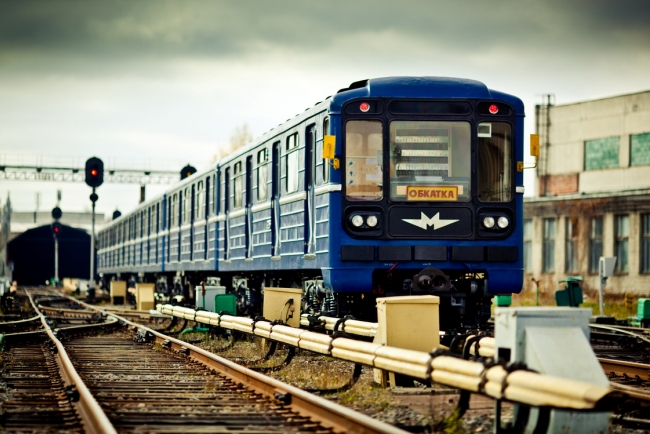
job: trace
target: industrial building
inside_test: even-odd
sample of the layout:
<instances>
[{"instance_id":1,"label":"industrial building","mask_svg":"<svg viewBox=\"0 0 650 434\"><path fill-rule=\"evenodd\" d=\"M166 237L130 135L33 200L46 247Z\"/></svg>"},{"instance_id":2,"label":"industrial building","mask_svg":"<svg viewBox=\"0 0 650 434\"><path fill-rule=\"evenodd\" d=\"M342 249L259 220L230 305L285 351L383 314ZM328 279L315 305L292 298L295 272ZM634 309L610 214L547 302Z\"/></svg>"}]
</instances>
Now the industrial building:
<instances>
[{"instance_id":1,"label":"industrial building","mask_svg":"<svg viewBox=\"0 0 650 434\"><path fill-rule=\"evenodd\" d=\"M559 287L559 281L569 276L583 276L585 289L598 289L598 261L600 256L617 256L615 274L607 282L606 292L644 294L650 294L650 91L563 105L555 105L549 95L542 104L536 106L536 121L541 150L537 171L535 197L525 199L524 212L524 258L526 277L525 289L534 288L533 279L540 281L540 291L550 291Z\"/></svg>"}]
</instances>

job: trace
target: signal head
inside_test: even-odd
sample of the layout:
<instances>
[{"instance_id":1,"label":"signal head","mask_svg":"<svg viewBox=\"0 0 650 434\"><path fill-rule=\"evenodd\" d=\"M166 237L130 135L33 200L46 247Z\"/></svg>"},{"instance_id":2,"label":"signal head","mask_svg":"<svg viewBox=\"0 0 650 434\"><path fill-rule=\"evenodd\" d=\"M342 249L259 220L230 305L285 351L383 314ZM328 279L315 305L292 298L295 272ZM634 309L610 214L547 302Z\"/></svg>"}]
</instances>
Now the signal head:
<instances>
[{"instance_id":1,"label":"signal head","mask_svg":"<svg viewBox=\"0 0 650 434\"><path fill-rule=\"evenodd\" d=\"M85 172L85 181L88 186L95 188L100 186L103 182L103 175L104 169L102 160L96 157L92 157L86 161Z\"/></svg>"}]
</instances>

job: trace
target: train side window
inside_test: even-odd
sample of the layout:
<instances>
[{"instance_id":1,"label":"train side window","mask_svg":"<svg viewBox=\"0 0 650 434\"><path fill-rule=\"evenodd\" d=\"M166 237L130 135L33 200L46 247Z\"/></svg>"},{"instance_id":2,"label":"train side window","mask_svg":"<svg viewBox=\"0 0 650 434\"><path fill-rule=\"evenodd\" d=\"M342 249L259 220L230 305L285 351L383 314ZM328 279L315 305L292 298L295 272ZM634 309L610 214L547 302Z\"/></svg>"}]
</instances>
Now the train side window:
<instances>
[{"instance_id":1,"label":"train side window","mask_svg":"<svg viewBox=\"0 0 650 434\"><path fill-rule=\"evenodd\" d=\"M177 217L178 219L177 212L178 208L177 206L179 193L175 193L172 198L172 200L170 206L170 228L174 228L177 224Z\"/></svg>"},{"instance_id":2,"label":"train side window","mask_svg":"<svg viewBox=\"0 0 650 434\"><path fill-rule=\"evenodd\" d=\"M330 168L328 160L322 159L322 154L323 150L321 145L318 148L319 156L321 157L323 166L322 167L322 175L323 183L328 183L329 181ZM323 121L323 131L322 136L329 135L329 119L327 116Z\"/></svg>"},{"instance_id":3,"label":"train side window","mask_svg":"<svg viewBox=\"0 0 650 434\"><path fill-rule=\"evenodd\" d=\"M257 157L257 199L259 203L267 199L268 193L268 166L269 162L268 155L268 149L264 149L259 151Z\"/></svg>"},{"instance_id":4,"label":"train side window","mask_svg":"<svg viewBox=\"0 0 650 434\"><path fill-rule=\"evenodd\" d=\"M186 188L183 197L183 218L182 223L185 224L189 223L191 218L191 187L187 187L189 188Z\"/></svg>"},{"instance_id":5,"label":"train side window","mask_svg":"<svg viewBox=\"0 0 650 434\"><path fill-rule=\"evenodd\" d=\"M242 163L238 162L234 165L234 169L233 196L233 209L238 209L242 207L243 189L243 176Z\"/></svg>"},{"instance_id":6,"label":"train side window","mask_svg":"<svg viewBox=\"0 0 650 434\"><path fill-rule=\"evenodd\" d=\"M299 185L299 153L298 149L299 145L299 137L297 132L287 137L286 142L286 189L287 193L297 192Z\"/></svg>"},{"instance_id":7,"label":"train side window","mask_svg":"<svg viewBox=\"0 0 650 434\"><path fill-rule=\"evenodd\" d=\"M478 199L483 202L509 202L512 198L512 187L511 183L512 175L511 165L512 153L512 136L510 124L503 122L483 122L478 125Z\"/></svg>"},{"instance_id":8,"label":"train side window","mask_svg":"<svg viewBox=\"0 0 650 434\"><path fill-rule=\"evenodd\" d=\"M195 216L194 220L197 221L203 219L204 203L204 196L203 181L198 181L195 194Z\"/></svg>"}]
</instances>

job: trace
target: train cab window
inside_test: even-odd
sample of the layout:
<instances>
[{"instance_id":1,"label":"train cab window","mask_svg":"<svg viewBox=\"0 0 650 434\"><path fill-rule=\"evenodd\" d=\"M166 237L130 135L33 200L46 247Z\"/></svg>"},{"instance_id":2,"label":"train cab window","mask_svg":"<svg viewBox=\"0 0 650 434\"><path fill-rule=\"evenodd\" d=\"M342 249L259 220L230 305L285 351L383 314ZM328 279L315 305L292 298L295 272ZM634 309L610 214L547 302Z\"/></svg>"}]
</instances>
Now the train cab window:
<instances>
[{"instance_id":1,"label":"train cab window","mask_svg":"<svg viewBox=\"0 0 650 434\"><path fill-rule=\"evenodd\" d=\"M512 136L510 124L502 122L483 122L478 125L478 199L483 202L509 202L512 198L512 162Z\"/></svg>"},{"instance_id":2,"label":"train cab window","mask_svg":"<svg viewBox=\"0 0 650 434\"><path fill-rule=\"evenodd\" d=\"M204 213L204 201L205 195L203 185L203 181L198 181L195 194L195 221L197 221L204 218L203 211Z\"/></svg>"},{"instance_id":3,"label":"train cab window","mask_svg":"<svg viewBox=\"0 0 650 434\"><path fill-rule=\"evenodd\" d=\"M382 123L378 121L350 121L346 123L345 143L345 160L346 196L347 200L356 201L362 200L369 201L377 201L383 199L382 166Z\"/></svg>"},{"instance_id":4,"label":"train cab window","mask_svg":"<svg viewBox=\"0 0 650 434\"><path fill-rule=\"evenodd\" d=\"M233 194L233 209L237 209L242 207L243 200L243 175L242 164L243 163L239 162L234 165L234 171Z\"/></svg>"},{"instance_id":5,"label":"train cab window","mask_svg":"<svg viewBox=\"0 0 650 434\"><path fill-rule=\"evenodd\" d=\"M268 149L264 149L259 151L257 155L257 199L259 203L267 199L268 193Z\"/></svg>"},{"instance_id":6,"label":"train cab window","mask_svg":"<svg viewBox=\"0 0 650 434\"><path fill-rule=\"evenodd\" d=\"M469 122L411 121L393 121L390 126L390 199L401 201L468 201L471 196L471 128Z\"/></svg>"},{"instance_id":7,"label":"train cab window","mask_svg":"<svg viewBox=\"0 0 650 434\"><path fill-rule=\"evenodd\" d=\"M323 159L322 164L323 162L323 166L322 173L323 183L328 183L329 181L329 172L330 168L328 160ZM329 118L325 118L323 121L323 137L330 134L329 131ZM319 150L322 154L322 147L319 147Z\"/></svg>"},{"instance_id":8,"label":"train cab window","mask_svg":"<svg viewBox=\"0 0 650 434\"><path fill-rule=\"evenodd\" d=\"M286 144L286 189L287 193L290 193L298 191L299 183L298 179L299 171L299 154L298 150L299 144L299 137L297 132L287 137Z\"/></svg>"}]
</instances>

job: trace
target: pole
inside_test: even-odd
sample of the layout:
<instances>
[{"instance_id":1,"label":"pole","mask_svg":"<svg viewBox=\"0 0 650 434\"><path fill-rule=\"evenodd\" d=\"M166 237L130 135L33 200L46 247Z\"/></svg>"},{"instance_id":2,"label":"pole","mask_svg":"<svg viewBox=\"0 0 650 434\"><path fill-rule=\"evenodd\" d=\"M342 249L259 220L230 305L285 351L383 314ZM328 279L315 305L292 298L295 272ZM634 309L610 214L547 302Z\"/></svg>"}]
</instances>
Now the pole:
<instances>
[{"instance_id":1,"label":"pole","mask_svg":"<svg viewBox=\"0 0 650 434\"><path fill-rule=\"evenodd\" d=\"M604 297L603 295L605 283L607 278L603 276L605 273L604 266L604 262L602 257L599 262L599 316L604 316Z\"/></svg>"},{"instance_id":2,"label":"pole","mask_svg":"<svg viewBox=\"0 0 650 434\"><path fill-rule=\"evenodd\" d=\"M90 259L90 273L89 288L94 290L95 286L94 270L95 242L95 204L96 200L95 187L93 187L93 192L91 196L92 206L92 214L91 237L91 246L90 250L91 254Z\"/></svg>"},{"instance_id":3,"label":"pole","mask_svg":"<svg viewBox=\"0 0 650 434\"><path fill-rule=\"evenodd\" d=\"M54 237L55 257L55 274L54 278L55 282L55 286L58 286L59 279L58 266L58 237Z\"/></svg>"}]
</instances>

